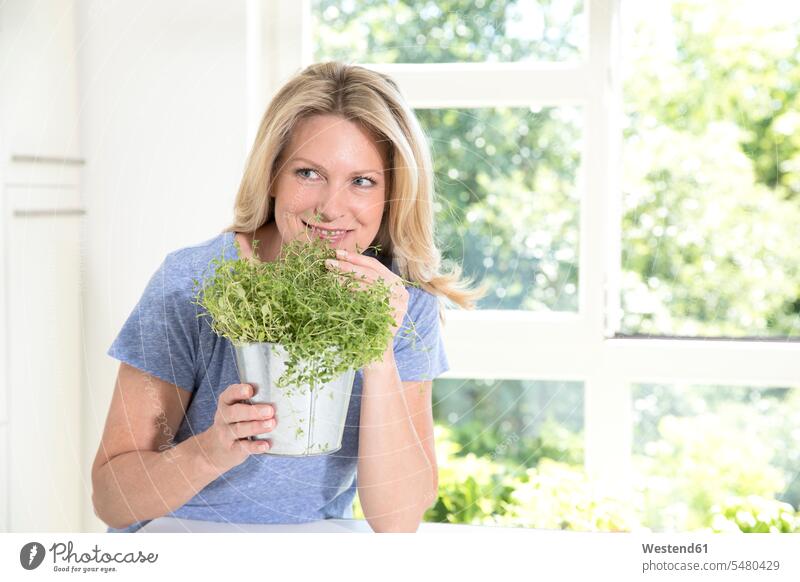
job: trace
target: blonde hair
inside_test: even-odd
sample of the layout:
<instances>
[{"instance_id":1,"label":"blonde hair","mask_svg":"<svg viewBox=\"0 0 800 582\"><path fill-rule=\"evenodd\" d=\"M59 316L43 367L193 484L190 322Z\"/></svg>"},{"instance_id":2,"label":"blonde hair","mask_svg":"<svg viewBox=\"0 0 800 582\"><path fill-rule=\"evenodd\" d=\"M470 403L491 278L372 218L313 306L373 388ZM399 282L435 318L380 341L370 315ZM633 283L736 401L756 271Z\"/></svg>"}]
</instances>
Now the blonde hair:
<instances>
[{"instance_id":1,"label":"blonde hair","mask_svg":"<svg viewBox=\"0 0 800 582\"><path fill-rule=\"evenodd\" d=\"M235 202L233 223L222 231L253 232L275 218L269 194L277 172L277 161L289 141L292 129L299 120L318 114L335 114L360 124L388 145L387 206L375 241L380 244L381 252L395 260L401 277L419 284L421 288L435 295L444 297L461 308L474 309L476 300L485 295L485 285L473 290L461 276L461 267L453 264L448 272L443 272L441 253L436 244L433 212L434 180L430 146L417 118L402 96L396 83L387 75L358 66L335 61L311 64L287 81L271 101L261 121L253 147L249 155ZM440 303L440 318L444 320L444 306Z\"/></svg>"}]
</instances>

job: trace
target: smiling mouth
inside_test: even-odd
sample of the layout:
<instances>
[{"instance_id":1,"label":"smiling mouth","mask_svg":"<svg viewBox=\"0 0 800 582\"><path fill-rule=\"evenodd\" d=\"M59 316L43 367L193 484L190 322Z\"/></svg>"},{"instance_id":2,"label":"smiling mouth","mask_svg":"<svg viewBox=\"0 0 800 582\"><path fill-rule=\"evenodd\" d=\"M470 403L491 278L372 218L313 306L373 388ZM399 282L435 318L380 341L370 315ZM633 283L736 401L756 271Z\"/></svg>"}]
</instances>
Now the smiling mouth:
<instances>
[{"instance_id":1,"label":"smiling mouth","mask_svg":"<svg viewBox=\"0 0 800 582\"><path fill-rule=\"evenodd\" d=\"M301 219L303 225L312 230L331 237L340 236L352 231L352 229L333 229L321 227L314 226L307 223Z\"/></svg>"}]
</instances>

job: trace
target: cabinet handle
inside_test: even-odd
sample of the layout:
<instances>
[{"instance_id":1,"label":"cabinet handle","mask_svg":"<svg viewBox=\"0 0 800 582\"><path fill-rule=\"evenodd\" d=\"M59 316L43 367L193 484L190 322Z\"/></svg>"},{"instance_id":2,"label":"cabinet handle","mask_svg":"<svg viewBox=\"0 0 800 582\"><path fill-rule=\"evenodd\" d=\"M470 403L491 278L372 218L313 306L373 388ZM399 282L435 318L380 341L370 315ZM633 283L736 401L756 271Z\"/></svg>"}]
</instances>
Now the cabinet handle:
<instances>
[{"instance_id":1,"label":"cabinet handle","mask_svg":"<svg viewBox=\"0 0 800 582\"><path fill-rule=\"evenodd\" d=\"M80 216L86 214L86 210L82 208L68 208L64 209L47 209L25 210L15 210L13 213L15 217L46 217L69 216Z\"/></svg>"},{"instance_id":2,"label":"cabinet handle","mask_svg":"<svg viewBox=\"0 0 800 582\"><path fill-rule=\"evenodd\" d=\"M26 163L57 164L60 165L85 165L85 160L81 158L53 157L30 155L25 155L15 154L11 156L11 162Z\"/></svg>"}]
</instances>

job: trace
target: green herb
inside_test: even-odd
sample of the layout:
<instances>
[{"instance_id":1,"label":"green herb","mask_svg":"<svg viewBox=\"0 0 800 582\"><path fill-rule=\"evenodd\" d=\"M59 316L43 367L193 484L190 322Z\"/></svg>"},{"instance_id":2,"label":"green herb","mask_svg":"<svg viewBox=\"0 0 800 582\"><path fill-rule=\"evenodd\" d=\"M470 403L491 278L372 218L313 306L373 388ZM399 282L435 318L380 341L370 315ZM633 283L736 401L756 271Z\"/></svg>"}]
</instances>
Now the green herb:
<instances>
[{"instance_id":1,"label":"green herb","mask_svg":"<svg viewBox=\"0 0 800 582\"><path fill-rule=\"evenodd\" d=\"M214 273L201 282L194 279L195 289L194 303L205 309L197 317L209 316L213 331L236 345L267 342L280 344L287 352L286 369L275 385L282 388L307 385L312 389L328 382L349 369L357 369L380 360L392 337L391 328L394 323L390 301L391 290L382 279L361 289L357 274L326 268L324 260L335 257L335 251L326 240L315 237L310 242L296 240L285 243L276 262L265 262L258 260L258 241L253 242L253 257L242 258L238 240L235 244L240 253L238 259L227 259L222 255L211 260L208 267ZM418 336L412 320L409 329L403 328L399 333ZM403 284L419 286L413 282L403 280Z\"/></svg>"}]
</instances>

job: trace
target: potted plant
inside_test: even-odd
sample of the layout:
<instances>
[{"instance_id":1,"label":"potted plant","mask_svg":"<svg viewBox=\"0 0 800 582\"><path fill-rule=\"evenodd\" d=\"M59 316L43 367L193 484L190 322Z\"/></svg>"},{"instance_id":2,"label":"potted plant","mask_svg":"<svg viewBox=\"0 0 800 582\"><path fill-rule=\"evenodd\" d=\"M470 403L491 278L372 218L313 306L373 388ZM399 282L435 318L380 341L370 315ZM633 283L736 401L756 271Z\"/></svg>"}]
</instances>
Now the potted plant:
<instances>
[{"instance_id":1,"label":"potted plant","mask_svg":"<svg viewBox=\"0 0 800 582\"><path fill-rule=\"evenodd\" d=\"M335 258L335 251L326 240L316 238L310 241L296 240L284 244L276 261L264 262L258 259L258 241L254 241L254 251L251 258L228 259L223 256L212 259L208 266L215 272L202 282L195 280L195 303L204 309L197 317L209 316L213 331L233 343L241 381L253 385L255 393L249 403L272 403L278 421L275 430L250 438L271 440L268 454L298 456L333 453L340 448L356 369L380 360L392 336L393 318L388 284L381 280L362 286L355 273L333 271L325 267L325 258ZM416 333L412 321L405 333ZM418 284L403 280L408 286Z\"/></svg>"}]
</instances>

